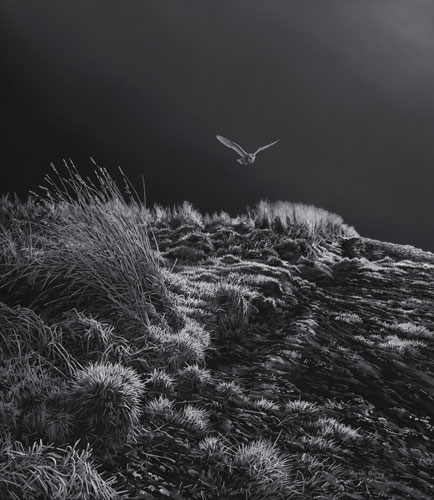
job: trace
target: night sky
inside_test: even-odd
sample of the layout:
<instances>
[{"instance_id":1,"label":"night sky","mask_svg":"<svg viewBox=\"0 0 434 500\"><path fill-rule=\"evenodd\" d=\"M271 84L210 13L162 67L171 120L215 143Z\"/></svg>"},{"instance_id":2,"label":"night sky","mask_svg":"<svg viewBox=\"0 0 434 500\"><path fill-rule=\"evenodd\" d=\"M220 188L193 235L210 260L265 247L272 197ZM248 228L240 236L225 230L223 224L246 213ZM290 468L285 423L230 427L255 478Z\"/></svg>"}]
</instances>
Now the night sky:
<instances>
[{"instance_id":1,"label":"night sky","mask_svg":"<svg viewBox=\"0 0 434 500\"><path fill-rule=\"evenodd\" d=\"M63 158L71 158L82 173L87 174L92 167L89 156L113 173L119 165L139 188L144 176L148 201L168 205L188 200L203 211L227 210L234 215L264 198L294 201L317 205L339 214L364 236L413 245L434 252L434 2L428 0L227 0L30 1L0 0L0 192L15 191L21 195L38 187L52 162L60 166ZM254 166L242 167L236 161L237 155L215 140L216 133L231 138L249 150L279 138L279 144L260 154Z\"/></svg>"}]
</instances>

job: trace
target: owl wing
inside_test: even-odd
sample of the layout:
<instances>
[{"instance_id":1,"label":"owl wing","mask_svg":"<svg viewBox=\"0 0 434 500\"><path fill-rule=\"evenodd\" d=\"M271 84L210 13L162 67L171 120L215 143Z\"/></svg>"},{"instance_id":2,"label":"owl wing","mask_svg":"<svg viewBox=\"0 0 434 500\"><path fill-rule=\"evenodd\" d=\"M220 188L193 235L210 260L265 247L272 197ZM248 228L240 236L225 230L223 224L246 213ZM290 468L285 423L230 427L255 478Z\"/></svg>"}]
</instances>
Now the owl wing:
<instances>
[{"instance_id":1,"label":"owl wing","mask_svg":"<svg viewBox=\"0 0 434 500\"><path fill-rule=\"evenodd\" d=\"M235 150L238 154L244 158L248 154L241 146L234 142L226 138L219 135L215 137L223 144L229 148Z\"/></svg>"},{"instance_id":2,"label":"owl wing","mask_svg":"<svg viewBox=\"0 0 434 500\"><path fill-rule=\"evenodd\" d=\"M255 155L261 151L262 151L274 145L278 142L280 141L278 140L277 140L273 142L261 147L256 150L254 154L255 154Z\"/></svg>"}]
</instances>

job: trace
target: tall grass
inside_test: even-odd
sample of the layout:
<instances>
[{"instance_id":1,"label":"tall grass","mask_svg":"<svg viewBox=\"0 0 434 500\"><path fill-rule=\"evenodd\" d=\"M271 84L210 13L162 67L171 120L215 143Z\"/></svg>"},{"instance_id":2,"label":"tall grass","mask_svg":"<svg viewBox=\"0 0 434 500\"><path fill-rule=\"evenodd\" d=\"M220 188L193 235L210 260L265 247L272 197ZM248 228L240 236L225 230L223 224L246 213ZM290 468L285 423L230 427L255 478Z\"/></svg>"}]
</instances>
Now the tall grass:
<instances>
[{"instance_id":1,"label":"tall grass","mask_svg":"<svg viewBox=\"0 0 434 500\"><path fill-rule=\"evenodd\" d=\"M190 226L203 227L204 219L201 213L193 207L192 203L185 201L180 205L176 205L172 207L163 207L156 203L150 212L150 218L155 225L167 225L171 227Z\"/></svg>"},{"instance_id":2,"label":"tall grass","mask_svg":"<svg viewBox=\"0 0 434 500\"><path fill-rule=\"evenodd\" d=\"M281 201L271 202L267 200L261 200L249 213L250 218L254 223L256 227L268 227L283 231L294 238L326 239L331 236L349 236L354 237L359 235L355 229L345 224L343 220L340 216L315 206Z\"/></svg>"},{"instance_id":3,"label":"tall grass","mask_svg":"<svg viewBox=\"0 0 434 500\"><path fill-rule=\"evenodd\" d=\"M40 199L51 213L43 220L35 234L32 227L17 237L16 226L9 230L3 229L0 240L5 251L7 272L3 276L0 286L13 294L26 287L31 289L32 307L52 317L74 307L110 321L128 338L143 334L151 323L160 323L162 315L170 321L177 322L177 316L155 252L152 247L146 224L136 224L143 209L138 199L131 195L128 203L114 181L104 169L100 168L96 174L96 181L84 180L73 166L68 166L66 178L56 172L57 178L46 177L45 195ZM146 213L143 219L146 223Z\"/></svg>"},{"instance_id":4,"label":"tall grass","mask_svg":"<svg viewBox=\"0 0 434 500\"><path fill-rule=\"evenodd\" d=\"M2 194L0 197L0 226L7 228L9 227L11 223L19 221L21 225L26 225L30 223L40 221L46 213L46 208L43 204L39 203L37 199L34 195L30 195L24 200L20 200L16 193L12 196L9 194Z\"/></svg>"},{"instance_id":5,"label":"tall grass","mask_svg":"<svg viewBox=\"0 0 434 500\"><path fill-rule=\"evenodd\" d=\"M30 309L17 306L12 308L0 301L0 354L2 358L19 356L34 351L38 352L42 354L47 354L50 349L50 345L55 339L56 334L54 329L47 326L39 316Z\"/></svg>"}]
</instances>

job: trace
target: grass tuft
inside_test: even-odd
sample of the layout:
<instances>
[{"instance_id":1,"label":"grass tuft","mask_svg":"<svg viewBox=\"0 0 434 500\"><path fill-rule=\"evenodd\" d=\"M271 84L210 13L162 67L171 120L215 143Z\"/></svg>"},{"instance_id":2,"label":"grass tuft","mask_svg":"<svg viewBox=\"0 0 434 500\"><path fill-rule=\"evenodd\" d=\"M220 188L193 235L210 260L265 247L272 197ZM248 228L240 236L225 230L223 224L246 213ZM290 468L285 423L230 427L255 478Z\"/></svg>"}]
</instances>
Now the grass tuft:
<instances>
[{"instance_id":1,"label":"grass tuft","mask_svg":"<svg viewBox=\"0 0 434 500\"><path fill-rule=\"evenodd\" d=\"M250 405L251 407L260 411L271 412L280 410L280 408L278 404L266 398L262 397L261 398L256 400L252 401Z\"/></svg>"},{"instance_id":2,"label":"grass tuft","mask_svg":"<svg viewBox=\"0 0 434 500\"><path fill-rule=\"evenodd\" d=\"M431 339L434 337L434 333L424 326L422 325L418 325L408 322L402 323L395 323L392 327L396 332L410 339Z\"/></svg>"},{"instance_id":3,"label":"grass tuft","mask_svg":"<svg viewBox=\"0 0 434 500\"><path fill-rule=\"evenodd\" d=\"M166 397L162 395L158 397L150 400L146 405L145 410L146 414L153 418L168 420L172 419L175 415L174 410L174 402Z\"/></svg>"},{"instance_id":4,"label":"grass tuft","mask_svg":"<svg viewBox=\"0 0 434 500\"><path fill-rule=\"evenodd\" d=\"M224 283L216 285L213 293L210 299L210 308L215 317L216 328L218 340L222 340L226 338L230 338L237 335L238 331L249 324L249 320L254 310L253 306L249 300L246 288L238 284Z\"/></svg>"},{"instance_id":5,"label":"grass tuft","mask_svg":"<svg viewBox=\"0 0 434 500\"><path fill-rule=\"evenodd\" d=\"M305 415L309 415L318 414L319 410L318 406L314 403L309 402L302 400L293 400L295 401L290 401L286 403L285 408L286 413L293 413Z\"/></svg>"},{"instance_id":6,"label":"grass tuft","mask_svg":"<svg viewBox=\"0 0 434 500\"><path fill-rule=\"evenodd\" d=\"M250 498L277 498L287 492L291 484L289 461L287 458L283 457L274 444L264 439L259 439L247 444L243 444L236 449L233 458L233 466L240 474L244 479L243 487L248 493Z\"/></svg>"},{"instance_id":7,"label":"grass tuft","mask_svg":"<svg viewBox=\"0 0 434 500\"><path fill-rule=\"evenodd\" d=\"M178 414L179 421L182 425L191 430L200 434L204 432L208 429L209 423L209 418L207 413L205 409L198 408L190 404L188 404L183 407L182 411Z\"/></svg>"},{"instance_id":8,"label":"grass tuft","mask_svg":"<svg viewBox=\"0 0 434 500\"><path fill-rule=\"evenodd\" d=\"M232 381L222 381L224 382L219 382L216 388L216 390L226 397L229 398L233 397L237 398L238 397L242 397L244 394L242 389L236 382Z\"/></svg>"},{"instance_id":9,"label":"grass tuft","mask_svg":"<svg viewBox=\"0 0 434 500\"><path fill-rule=\"evenodd\" d=\"M333 437L342 441L360 441L362 438L361 434L356 430L342 423L331 417L327 417L325 418L320 418L315 424L319 429L322 437Z\"/></svg>"},{"instance_id":10,"label":"grass tuft","mask_svg":"<svg viewBox=\"0 0 434 500\"><path fill-rule=\"evenodd\" d=\"M395 335L390 335L377 345L381 348L392 351L395 351L399 353L414 352L418 348L423 348L425 344L421 340L407 339L402 338Z\"/></svg>"},{"instance_id":11,"label":"grass tuft","mask_svg":"<svg viewBox=\"0 0 434 500\"><path fill-rule=\"evenodd\" d=\"M126 368L119 364L98 364L91 364L83 369L76 372L75 376L70 388L70 394L71 406L74 412L74 421L78 435L93 443L96 448L108 449L116 452L135 439L139 433L141 412L140 399L144 390L144 384L134 370L130 368Z\"/></svg>"},{"instance_id":12,"label":"grass tuft","mask_svg":"<svg viewBox=\"0 0 434 500\"><path fill-rule=\"evenodd\" d=\"M183 328L179 332L175 333L158 327L149 329L150 338L154 341L158 353L173 371L175 371L182 367L186 366L187 364L200 362L204 360L207 344L207 340L197 335L195 331L188 327Z\"/></svg>"},{"instance_id":13,"label":"grass tuft","mask_svg":"<svg viewBox=\"0 0 434 500\"><path fill-rule=\"evenodd\" d=\"M149 386L158 391L163 391L172 392L175 387L175 381L173 377L168 373L162 369L158 369L154 368L150 374L148 379L146 381L147 386Z\"/></svg>"},{"instance_id":14,"label":"grass tuft","mask_svg":"<svg viewBox=\"0 0 434 500\"><path fill-rule=\"evenodd\" d=\"M182 369L177 373L178 378L184 383L197 388L198 387L210 383L212 380L212 376L209 370L205 368L203 368L196 364L192 365L189 365Z\"/></svg>"},{"instance_id":15,"label":"grass tuft","mask_svg":"<svg viewBox=\"0 0 434 500\"><path fill-rule=\"evenodd\" d=\"M227 447L222 443L220 439L214 436L207 436L199 442L198 447L199 450L204 453L211 457L219 458L227 451Z\"/></svg>"}]
</instances>

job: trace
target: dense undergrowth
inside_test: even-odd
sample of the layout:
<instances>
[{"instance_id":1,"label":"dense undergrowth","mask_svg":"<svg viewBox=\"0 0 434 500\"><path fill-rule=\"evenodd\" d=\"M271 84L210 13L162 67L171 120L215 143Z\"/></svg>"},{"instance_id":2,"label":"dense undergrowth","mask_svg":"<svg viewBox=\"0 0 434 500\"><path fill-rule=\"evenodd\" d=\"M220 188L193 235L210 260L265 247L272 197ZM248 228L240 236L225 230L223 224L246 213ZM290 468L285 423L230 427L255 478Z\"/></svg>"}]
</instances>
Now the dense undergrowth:
<instances>
[{"instance_id":1,"label":"dense undergrowth","mask_svg":"<svg viewBox=\"0 0 434 500\"><path fill-rule=\"evenodd\" d=\"M66 175L47 180L43 197L31 196L24 202L3 195L0 206L0 497L7 499L245 499L295 499L434 498L433 424L434 410L433 338L434 256L407 246L393 245L362 238L338 216L308 205L263 201L243 215L234 218L225 213L202 215L187 202L179 207L146 209L127 184L125 197L104 169L98 170L95 182L83 180L72 167Z\"/></svg>"}]
</instances>

